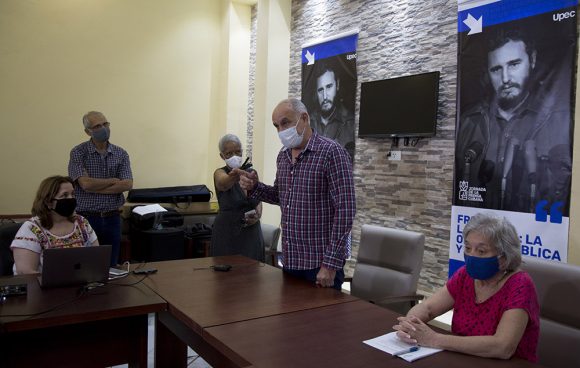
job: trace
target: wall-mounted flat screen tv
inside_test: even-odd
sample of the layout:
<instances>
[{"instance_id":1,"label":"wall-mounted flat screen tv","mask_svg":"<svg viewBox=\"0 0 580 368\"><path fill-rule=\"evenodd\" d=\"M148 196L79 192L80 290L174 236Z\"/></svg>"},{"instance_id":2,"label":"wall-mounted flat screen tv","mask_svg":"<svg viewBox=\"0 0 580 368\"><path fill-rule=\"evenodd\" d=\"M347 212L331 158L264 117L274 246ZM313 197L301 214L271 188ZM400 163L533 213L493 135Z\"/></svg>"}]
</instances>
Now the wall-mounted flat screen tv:
<instances>
[{"instance_id":1,"label":"wall-mounted flat screen tv","mask_svg":"<svg viewBox=\"0 0 580 368\"><path fill-rule=\"evenodd\" d=\"M389 79L361 83L360 111L359 120L359 137L430 137L435 135L437 118L439 77L440 72L432 72Z\"/></svg>"}]
</instances>

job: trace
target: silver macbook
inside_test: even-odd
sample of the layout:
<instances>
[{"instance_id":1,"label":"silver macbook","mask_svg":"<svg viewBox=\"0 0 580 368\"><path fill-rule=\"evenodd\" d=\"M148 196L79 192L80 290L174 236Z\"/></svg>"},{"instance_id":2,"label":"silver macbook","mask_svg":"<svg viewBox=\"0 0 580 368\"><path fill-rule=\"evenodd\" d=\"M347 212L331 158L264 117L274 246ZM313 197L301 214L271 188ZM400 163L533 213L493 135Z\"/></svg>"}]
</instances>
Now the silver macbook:
<instances>
[{"instance_id":1,"label":"silver macbook","mask_svg":"<svg viewBox=\"0 0 580 368\"><path fill-rule=\"evenodd\" d=\"M109 269L111 253L111 245L93 246L69 248L50 248L43 251L43 264L41 276L38 277L41 287L53 287L79 285L95 282L107 282L109 275Z\"/></svg>"}]
</instances>

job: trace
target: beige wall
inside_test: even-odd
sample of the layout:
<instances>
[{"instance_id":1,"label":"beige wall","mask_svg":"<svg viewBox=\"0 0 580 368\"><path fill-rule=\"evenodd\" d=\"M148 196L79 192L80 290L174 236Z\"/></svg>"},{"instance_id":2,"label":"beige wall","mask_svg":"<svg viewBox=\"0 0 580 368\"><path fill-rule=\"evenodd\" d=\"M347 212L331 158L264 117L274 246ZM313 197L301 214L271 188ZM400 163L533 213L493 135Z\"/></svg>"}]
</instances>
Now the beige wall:
<instances>
[{"instance_id":1,"label":"beige wall","mask_svg":"<svg viewBox=\"0 0 580 368\"><path fill-rule=\"evenodd\" d=\"M288 97L290 46L290 40L291 0L258 0L258 28L256 52L255 107L254 140L254 156L253 161L262 181L267 184L273 184L276 171L276 158L279 151L282 147L275 129L272 124L271 113L278 102ZM263 222L278 225L281 217L278 206L264 204Z\"/></svg>"},{"instance_id":2,"label":"beige wall","mask_svg":"<svg viewBox=\"0 0 580 368\"><path fill-rule=\"evenodd\" d=\"M215 147L218 139L227 129L243 132L237 125L245 124L245 108L242 119L228 122L230 110L237 109L231 116L240 115L239 97L247 103L247 64L238 64L227 80L230 60L225 57L228 53L238 53L240 49L228 49L228 38L234 38L239 45L246 39L248 49L250 13L229 1L153 0L50 0L1 0L0 5L0 138L0 165L3 174L0 183L0 214L28 213L33 195L41 179L52 174L66 174L70 148L88 138L83 131L81 121L82 114L91 109L103 111L111 123L111 142L125 148L130 154L136 188L204 183L213 188L212 174L219 161ZM245 92L234 96L229 95L225 106L227 87L232 85Z\"/></svg>"}]
</instances>

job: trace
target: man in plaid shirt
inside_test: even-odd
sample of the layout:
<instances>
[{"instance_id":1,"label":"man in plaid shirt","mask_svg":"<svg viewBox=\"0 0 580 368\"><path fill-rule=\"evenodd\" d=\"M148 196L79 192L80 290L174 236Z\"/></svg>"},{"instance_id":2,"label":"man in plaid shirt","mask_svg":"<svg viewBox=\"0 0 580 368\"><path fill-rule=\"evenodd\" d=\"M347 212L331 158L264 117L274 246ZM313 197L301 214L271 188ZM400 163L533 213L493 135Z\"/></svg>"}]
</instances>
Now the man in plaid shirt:
<instances>
[{"instance_id":1,"label":"man in plaid shirt","mask_svg":"<svg viewBox=\"0 0 580 368\"><path fill-rule=\"evenodd\" d=\"M236 169L242 188L248 191L249 197L280 206L282 214L281 222L284 271L292 275L304 278L322 287L333 287L340 290L344 277L343 267L350 254L350 241L352 225L355 212L355 193L351 160L349 154L341 145L330 139L319 135L310 127L310 117L304 104L299 99L288 99L280 102L273 111L272 119L284 147L278 154L276 179L273 186L266 185L258 181L257 173Z\"/></svg>"},{"instance_id":2,"label":"man in plaid shirt","mask_svg":"<svg viewBox=\"0 0 580 368\"><path fill-rule=\"evenodd\" d=\"M91 111L84 115L83 120L85 131L92 139L78 145L71 150L68 168L69 175L75 183L75 193L77 200L77 207L76 212L86 218L96 233L100 244L112 245L111 266L117 265L119 255L121 236L121 227L120 208L124 203L125 199L123 193L131 189L133 184L129 156L125 150L109 142L110 132L110 124L101 112Z\"/></svg>"}]
</instances>

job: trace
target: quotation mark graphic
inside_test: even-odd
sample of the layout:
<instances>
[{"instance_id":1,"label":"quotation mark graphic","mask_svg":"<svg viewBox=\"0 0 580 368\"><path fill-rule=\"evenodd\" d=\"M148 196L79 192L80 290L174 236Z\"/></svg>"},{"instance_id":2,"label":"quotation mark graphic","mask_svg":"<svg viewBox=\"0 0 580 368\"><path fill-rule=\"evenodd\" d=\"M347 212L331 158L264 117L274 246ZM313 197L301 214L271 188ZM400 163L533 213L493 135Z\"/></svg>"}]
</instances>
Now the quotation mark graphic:
<instances>
[{"instance_id":1,"label":"quotation mark graphic","mask_svg":"<svg viewBox=\"0 0 580 368\"><path fill-rule=\"evenodd\" d=\"M547 222L548 212L550 216L550 223L562 223L562 210L564 203L561 201L556 202L551 205L548 211L546 206L550 203L546 200L542 200L537 203L535 210L535 217L536 221L541 222Z\"/></svg>"}]
</instances>

